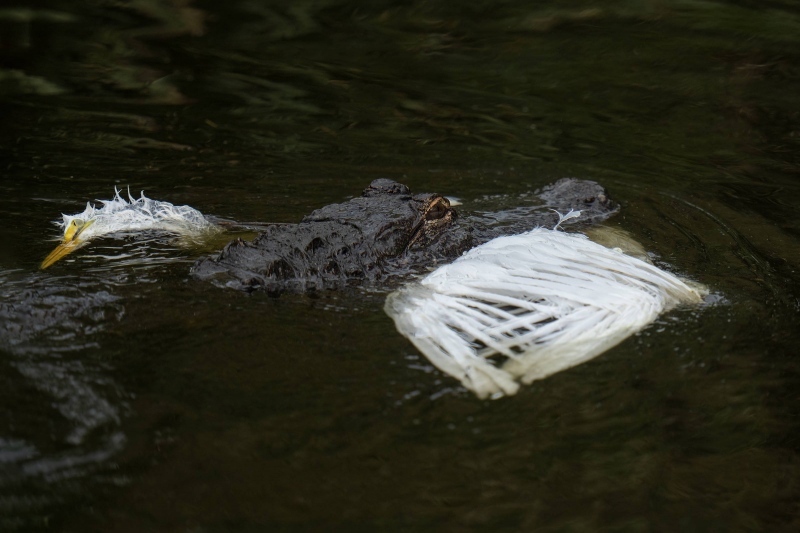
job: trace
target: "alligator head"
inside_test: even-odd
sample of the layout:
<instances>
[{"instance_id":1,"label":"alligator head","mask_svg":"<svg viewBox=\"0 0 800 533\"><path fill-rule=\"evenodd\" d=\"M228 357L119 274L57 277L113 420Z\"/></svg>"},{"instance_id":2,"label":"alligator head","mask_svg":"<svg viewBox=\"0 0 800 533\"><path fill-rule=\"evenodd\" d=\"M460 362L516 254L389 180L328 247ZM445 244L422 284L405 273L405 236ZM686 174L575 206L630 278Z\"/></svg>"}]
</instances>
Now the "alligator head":
<instances>
[{"instance_id":1,"label":"alligator head","mask_svg":"<svg viewBox=\"0 0 800 533\"><path fill-rule=\"evenodd\" d=\"M329 205L313 212L297 224L283 224L270 226L252 242L237 239L228 244L218 256L201 259L191 269L196 277L247 291L262 289L273 292L334 288L356 281L373 281L386 277L388 268L396 269L424 257L430 262L453 258L472 246L471 232L464 228L450 232L458 216L447 199L437 194L412 194L406 186L387 179L380 179L372 182L361 196L343 203Z\"/></svg>"}]
</instances>

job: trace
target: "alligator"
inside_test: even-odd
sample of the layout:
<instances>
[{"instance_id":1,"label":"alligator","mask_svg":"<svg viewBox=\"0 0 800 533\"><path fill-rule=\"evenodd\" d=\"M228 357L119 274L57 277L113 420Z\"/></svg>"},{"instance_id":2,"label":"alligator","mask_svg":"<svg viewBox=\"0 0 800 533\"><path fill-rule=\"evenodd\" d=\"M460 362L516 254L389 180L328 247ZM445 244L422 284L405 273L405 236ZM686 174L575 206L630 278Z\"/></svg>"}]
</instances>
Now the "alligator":
<instances>
[{"instance_id":1,"label":"alligator","mask_svg":"<svg viewBox=\"0 0 800 533\"><path fill-rule=\"evenodd\" d=\"M580 223L600 222L620 209L603 187L593 181L565 178L541 189L537 195L541 204L526 210L525 228L491 222L491 217L461 217L446 197L436 194L412 194L408 187L390 179L376 179L364 190L361 196L315 210L297 223L270 225L252 241L232 240L218 255L201 258L191 268L194 277L248 292L262 290L272 294L342 288L358 283L382 282L451 261L466 251L499 236L523 231L538 226L553 227L559 220L558 213L581 210Z\"/></svg>"}]
</instances>

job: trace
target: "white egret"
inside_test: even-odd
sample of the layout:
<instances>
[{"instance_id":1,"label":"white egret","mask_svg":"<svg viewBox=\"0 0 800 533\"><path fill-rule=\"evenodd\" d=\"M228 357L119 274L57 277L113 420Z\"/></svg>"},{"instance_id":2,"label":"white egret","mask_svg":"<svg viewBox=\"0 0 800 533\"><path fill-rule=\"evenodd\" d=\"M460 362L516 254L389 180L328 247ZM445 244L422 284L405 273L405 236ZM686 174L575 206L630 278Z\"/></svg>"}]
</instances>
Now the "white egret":
<instances>
[{"instance_id":1,"label":"white egret","mask_svg":"<svg viewBox=\"0 0 800 533\"><path fill-rule=\"evenodd\" d=\"M483 398L516 394L521 382L527 384L595 357L651 323L661 313L681 303L701 303L705 289L692 286L649 263L593 242L584 236L540 228L522 234L498 238L469 251L451 264L440 267L420 281L408 285L388 297L384 310L393 318L398 329L439 369L460 380L463 385Z\"/></svg>"},{"instance_id":2,"label":"white egret","mask_svg":"<svg viewBox=\"0 0 800 533\"><path fill-rule=\"evenodd\" d=\"M120 191L115 189L115 196L110 200L99 200L103 207L97 208L88 202L85 211L75 215L63 215L63 221L55 223L64 229L62 241L43 261L40 268L45 269L94 238L120 232L151 230L159 230L199 240L209 234L221 231L217 226L210 222L197 210L189 206L176 206L168 202L153 200L141 193L141 197L134 199L129 192L127 201L120 195Z\"/></svg>"}]
</instances>

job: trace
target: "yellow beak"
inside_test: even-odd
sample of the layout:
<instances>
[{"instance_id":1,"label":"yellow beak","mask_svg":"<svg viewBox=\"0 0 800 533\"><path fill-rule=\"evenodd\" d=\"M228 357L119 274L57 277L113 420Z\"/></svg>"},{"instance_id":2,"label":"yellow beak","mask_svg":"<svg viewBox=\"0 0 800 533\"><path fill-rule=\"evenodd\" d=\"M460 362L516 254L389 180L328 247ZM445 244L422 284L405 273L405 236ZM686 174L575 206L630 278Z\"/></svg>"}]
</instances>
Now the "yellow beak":
<instances>
[{"instance_id":1,"label":"yellow beak","mask_svg":"<svg viewBox=\"0 0 800 533\"><path fill-rule=\"evenodd\" d=\"M78 248L81 243L73 241L63 242L56 247L44 260L40 265L40 269L44 270L61 259L68 254L77 248Z\"/></svg>"},{"instance_id":2,"label":"yellow beak","mask_svg":"<svg viewBox=\"0 0 800 533\"><path fill-rule=\"evenodd\" d=\"M93 220L85 221L78 219L73 219L66 229L62 243L57 246L44 260L40 265L40 269L44 270L87 242L77 239L81 233L95 221Z\"/></svg>"}]
</instances>

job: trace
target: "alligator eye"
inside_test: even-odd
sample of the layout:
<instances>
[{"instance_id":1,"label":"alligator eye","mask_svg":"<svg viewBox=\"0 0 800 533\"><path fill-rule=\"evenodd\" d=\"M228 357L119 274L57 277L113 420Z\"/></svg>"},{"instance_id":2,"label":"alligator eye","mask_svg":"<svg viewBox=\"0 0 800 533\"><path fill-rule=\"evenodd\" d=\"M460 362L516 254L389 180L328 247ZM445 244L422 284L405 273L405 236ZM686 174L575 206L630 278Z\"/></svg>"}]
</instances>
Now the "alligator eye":
<instances>
[{"instance_id":1,"label":"alligator eye","mask_svg":"<svg viewBox=\"0 0 800 533\"><path fill-rule=\"evenodd\" d=\"M425 219L429 221L437 220L442 218L449 212L448 205L442 200L440 200L430 206L428 210L425 215Z\"/></svg>"}]
</instances>

